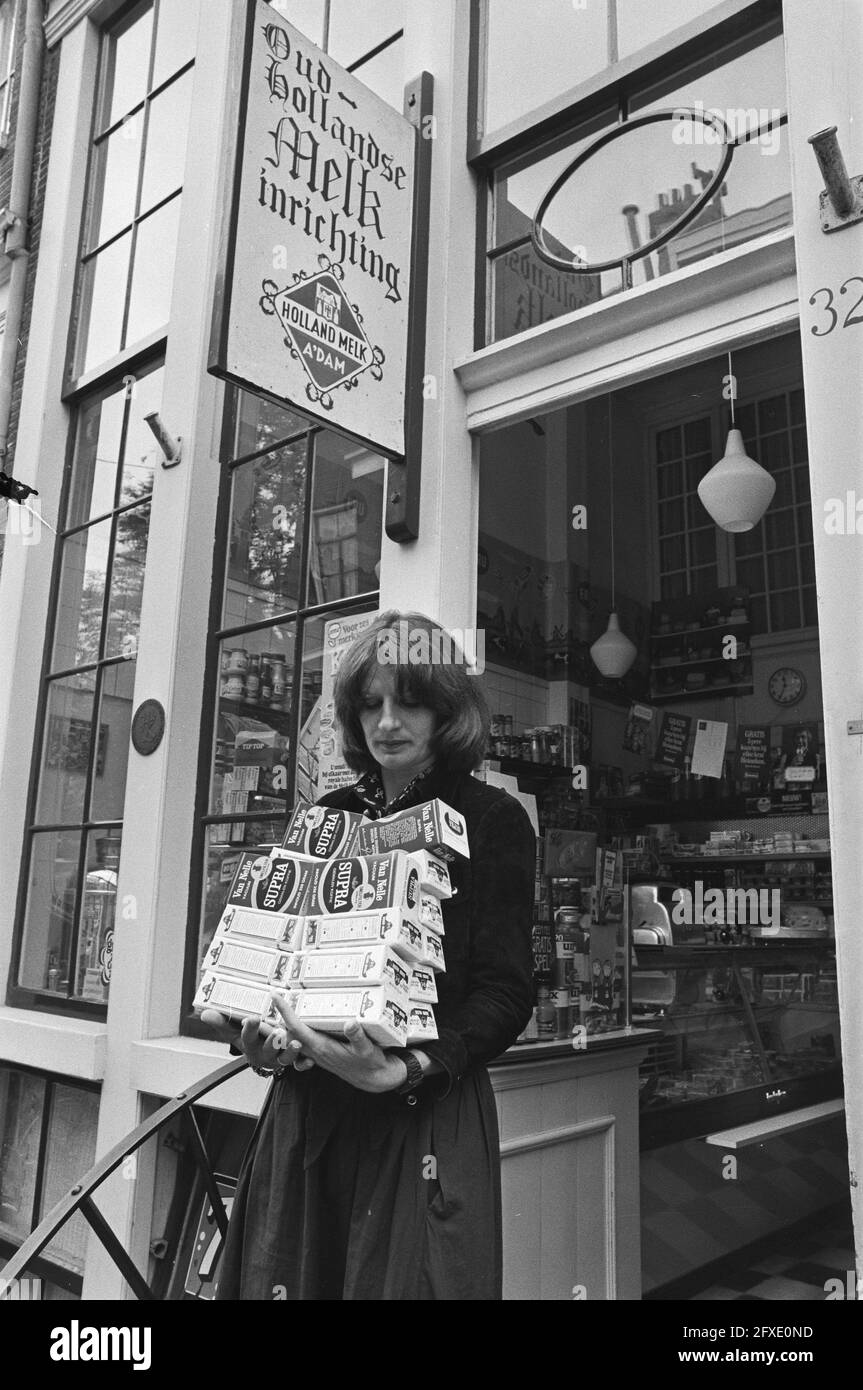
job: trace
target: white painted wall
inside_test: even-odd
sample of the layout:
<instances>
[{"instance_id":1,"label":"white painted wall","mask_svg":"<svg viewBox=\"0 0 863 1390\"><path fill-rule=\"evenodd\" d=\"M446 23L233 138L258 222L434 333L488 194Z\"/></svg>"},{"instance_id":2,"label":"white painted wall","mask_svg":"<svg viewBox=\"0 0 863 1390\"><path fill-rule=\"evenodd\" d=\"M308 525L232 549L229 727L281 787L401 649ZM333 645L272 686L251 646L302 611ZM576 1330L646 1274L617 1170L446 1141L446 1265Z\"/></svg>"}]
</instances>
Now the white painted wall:
<instances>
[{"instance_id":1,"label":"white painted wall","mask_svg":"<svg viewBox=\"0 0 863 1390\"><path fill-rule=\"evenodd\" d=\"M795 229L813 511L831 837L834 848L833 879L846 1112L858 1272L863 1262L863 1194L858 1184L863 1172L863 1017L859 1005L859 983L863 975L863 937L860 930L860 904L863 897L863 857L858 846L863 817L863 737L848 737L847 721L863 719L863 535L827 535L824 525L825 502L854 490L863 499L860 451L863 438L863 338L859 327L842 328L842 322L859 294L863 255L863 222L826 236L821 230L817 199L824 183L807 137L835 124L849 175L863 174L863 9L858 0L835 0L818 10L822 23L812 24L812 6L805 0L785 0L784 8ZM821 310L827 296L814 294L820 286L831 289L839 317L835 330L821 336L829 320ZM848 277L858 277L843 293Z\"/></svg>"}]
</instances>

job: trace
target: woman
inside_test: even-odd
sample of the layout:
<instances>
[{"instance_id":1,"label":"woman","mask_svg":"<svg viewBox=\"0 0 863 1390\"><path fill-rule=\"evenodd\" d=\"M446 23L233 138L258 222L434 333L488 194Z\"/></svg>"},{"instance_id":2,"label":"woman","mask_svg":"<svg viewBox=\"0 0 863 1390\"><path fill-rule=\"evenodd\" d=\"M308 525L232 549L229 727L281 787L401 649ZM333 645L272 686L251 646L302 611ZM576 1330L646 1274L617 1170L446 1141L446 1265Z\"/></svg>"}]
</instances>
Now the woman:
<instances>
[{"instance_id":1,"label":"woman","mask_svg":"<svg viewBox=\"0 0 863 1390\"><path fill-rule=\"evenodd\" d=\"M463 814L472 857L450 865L455 896L444 903L446 973L438 976L437 1040L409 1050L381 1048L356 1024L341 1039L306 1028L279 1000L285 1030L265 1030L247 1019L240 1038L252 1065L274 1068L276 1076L240 1175L219 1278L219 1299L500 1299L502 1276L499 1148L496 1109L486 1065L513 1043L531 1015L535 837L523 808L507 794L470 776L487 747L488 713L477 681L458 660L418 664L403 657L419 652L453 655L448 634L421 614L381 614L344 655L335 683L335 706L345 760L360 776L356 784L323 798L323 803L376 817L438 797ZM227 1021L212 1013L203 1016L225 1037ZM388 640L406 624L412 647Z\"/></svg>"}]
</instances>

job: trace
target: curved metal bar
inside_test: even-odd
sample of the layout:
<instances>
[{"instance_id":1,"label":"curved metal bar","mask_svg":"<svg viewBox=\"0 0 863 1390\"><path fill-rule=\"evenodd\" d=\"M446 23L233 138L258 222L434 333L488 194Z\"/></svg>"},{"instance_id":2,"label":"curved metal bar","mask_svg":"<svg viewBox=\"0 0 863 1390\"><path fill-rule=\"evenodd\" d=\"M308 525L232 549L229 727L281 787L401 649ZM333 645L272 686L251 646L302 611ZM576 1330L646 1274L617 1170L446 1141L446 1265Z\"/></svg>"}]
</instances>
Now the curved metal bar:
<instances>
[{"instance_id":1,"label":"curved metal bar","mask_svg":"<svg viewBox=\"0 0 863 1390\"><path fill-rule=\"evenodd\" d=\"M94 1190L134 1152L176 1115L188 1110L209 1092L248 1066L248 1060L244 1056L230 1060L188 1090L169 1101L104 1155L52 1209L5 1265L0 1276L0 1301L13 1296L12 1286L33 1259L38 1256L60 1228L80 1208L113 1258L118 1261L111 1241L119 1242L90 1199ZM140 1299L147 1282L139 1274L137 1282L130 1280ZM124 1277L130 1278L126 1269L120 1264Z\"/></svg>"},{"instance_id":2,"label":"curved metal bar","mask_svg":"<svg viewBox=\"0 0 863 1390\"><path fill-rule=\"evenodd\" d=\"M543 198L531 224L530 236L535 251L542 260L557 269L576 274L593 274L624 267L624 263L639 259L662 247L694 219L707 204L721 186L731 162L736 144L724 119L716 112L696 108L676 107L648 113L620 123L603 133L573 159L555 179ZM675 223L658 236L621 256L603 262L579 263L572 256L568 260L556 255L546 246L542 223L553 200L573 175L604 146L638 128L653 123L684 119L697 120L717 131L723 143L723 157L713 178Z\"/></svg>"}]
</instances>

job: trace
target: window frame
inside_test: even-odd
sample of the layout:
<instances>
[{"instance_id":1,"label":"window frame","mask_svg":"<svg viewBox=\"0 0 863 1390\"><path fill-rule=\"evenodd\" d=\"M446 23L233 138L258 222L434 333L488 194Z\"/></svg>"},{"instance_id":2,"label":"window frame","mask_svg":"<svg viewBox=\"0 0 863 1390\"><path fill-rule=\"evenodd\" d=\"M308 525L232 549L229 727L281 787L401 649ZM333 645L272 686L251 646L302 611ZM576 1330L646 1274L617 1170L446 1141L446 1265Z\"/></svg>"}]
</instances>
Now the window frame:
<instances>
[{"instance_id":1,"label":"window frame","mask_svg":"<svg viewBox=\"0 0 863 1390\"><path fill-rule=\"evenodd\" d=\"M169 328L168 322L89 369L76 371L76 360L80 349L79 332L85 298L85 267L99 254L131 231L130 256L124 291L123 337L126 333L133 283L139 225L174 200L182 199L186 173L178 189L165 196L142 216L139 206L145 168L150 106L159 95L195 68L196 55L167 76L151 91L149 84L154 72L156 43L151 33L147 88L144 95L131 111L111 123L101 124L105 100L107 64L107 41L137 8L144 10L149 2L158 26L158 0L132 0L107 18L100 32L97 78L93 92L83 196L75 256L74 285L65 352L65 362L60 397L63 404L73 404L96 384L124 367L132 371L135 364L153 355L155 349L165 350ZM137 176L135 211L128 226L87 250L87 241L96 197L94 176L101 146L135 114L142 113L141 158Z\"/></svg>"},{"instance_id":2,"label":"window frame","mask_svg":"<svg viewBox=\"0 0 863 1390\"><path fill-rule=\"evenodd\" d=\"M694 420L709 417L711 422L711 446L714 462L720 458L724 441L731 426L730 407L726 402L717 401L705 409L691 410L682 401L676 409L660 408L646 424L645 433L646 456L649 462L650 531L649 540L654 602L662 602L659 552L657 434L665 428L684 425ZM736 414L748 406L756 410L760 403L781 394L787 401L796 390L806 393L803 377L780 370L756 374L747 379L745 393L741 393L735 401ZM818 638L818 624L801 624L801 626L751 632L752 651ZM740 585L736 569L735 536L715 526L716 542L717 587L736 587ZM804 585L798 559L796 591L801 602ZM799 502L791 503L796 533ZM766 559L772 552L765 542L758 553ZM766 586L769 622L769 601L772 590ZM795 554L799 556L799 545L794 545Z\"/></svg>"},{"instance_id":3,"label":"window frame","mask_svg":"<svg viewBox=\"0 0 863 1390\"><path fill-rule=\"evenodd\" d=\"M474 336L474 352L522 335L498 339L493 332L494 291L492 281L494 261L514 248L511 243L489 246L496 175L501 166L534 153L539 160L543 147L616 108L618 123L628 120L631 102L661 83L668 83L699 63L727 61L782 34L782 0L724 0L706 27L698 19L672 32L519 119L489 137L481 134L483 90L482 67L485 57L485 7L490 0L471 0L470 56L466 146L466 161L477 177ZM605 301L627 292L628 285L622 284L620 289L602 297ZM787 128L787 109L778 124Z\"/></svg>"},{"instance_id":4,"label":"window frame","mask_svg":"<svg viewBox=\"0 0 863 1390\"><path fill-rule=\"evenodd\" d=\"M19 38L19 20L18 11L21 0L7 0L11 21L9 21L9 44L4 64L4 55L0 51L0 154L8 148L12 131L12 110L15 93L15 81L17 74L17 49ZM1 70L5 65L5 77Z\"/></svg>"},{"instance_id":5,"label":"window frame","mask_svg":"<svg viewBox=\"0 0 863 1390\"><path fill-rule=\"evenodd\" d=\"M286 792L286 810L293 802L296 783L297 737L302 724L302 681L305 627L317 619L335 617L358 610L378 611L380 602L380 588L321 603L311 602L311 549L314 533L315 438L324 433L340 434L309 419L305 427L270 441L264 446L233 457L241 400L241 388L227 385L222 415L219 454L221 474L215 529L213 577L207 621L206 661L203 691L187 905L186 933L179 1034L211 1040L212 1035L192 1010L192 999L199 983L200 965L198 950L205 896L205 875L209 827L213 824L254 822L277 816L279 812L210 812L211 783L218 712L221 645L227 638L279 626L294 630L295 648L290 677L291 700L289 733L291 751ZM227 574L234 472L304 436L307 441L307 470L300 553L300 583L297 607L243 627L223 625L225 583Z\"/></svg>"},{"instance_id":6,"label":"window frame","mask_svg":"<svg viewBox=\"0 0 863 1390\"><path fill-rule=\"evenodd\" d=\"M93 1002L49 994L19 983L34 836L64 829L82 836L75 892L83 881L83 861L87 837L95 830L122 829L123 821L92 821L88 819L74 825L37 824L35 819L42 771L41 759L48 717L49 693L53 682L79 670L93 670L97 677L96 693L101 697L101 672L108 666L121 665L126 657L99 658L85 667L53 671L51 665L64 553L63 539L103 520L99 517L95 522L60 530L54 552L48 598L48 615L39 680L39 701L35 723L23 835L24 841L15 906L12 948L5 1004L57 1015L104 1021L108 1002ZM70 499L81 410L89 396L80 392L70 416L58 511L58 516L66 518ZM124 374L116 369L93 394L110 394L112 386L122 385ZM112 519L134 508L152 504L152 492L147 499L141 499L136 503L113 507L109 514ZM85 792L85 804L92 788L92 772L98 749L98 731L96 743L91 749ZM113 556L113 549L106 575L103 623L107 612ZM154 372L164 366L164 355L158 354L151 359ZM77 947L78 937L76 924L72 950ZM94 698L94 712L99 710L99 702ZM125 440L128 417L122 434Z\"/></svg>"},{"instance_id":7,"label":"window frame","mask_svg":"<svg viewBox=\"0 0 863 1390\"><path fill-rule=\"evenodd\" d=\"M47 1072L38 1068L16 1062L2 1062L2 1068L7 1071L20 1073L41 1079L45 1084L40 1125L36 1179L31 1216L31 1232L43 1218L33 1214L39 1212L45 1187L47 1149L56 1088L62 1086L101 1096L101 1084L69 1077L57 1072ZM27 1266L34 1276L63 1288L81 1298L84 1273L77 1274L41 1254ZM24 1238L19 1242L0 1232L0 1257L11 1259L17 1252ZM0 1267L0 1282L4 1276Z\"/></svg>"}]
</instances>

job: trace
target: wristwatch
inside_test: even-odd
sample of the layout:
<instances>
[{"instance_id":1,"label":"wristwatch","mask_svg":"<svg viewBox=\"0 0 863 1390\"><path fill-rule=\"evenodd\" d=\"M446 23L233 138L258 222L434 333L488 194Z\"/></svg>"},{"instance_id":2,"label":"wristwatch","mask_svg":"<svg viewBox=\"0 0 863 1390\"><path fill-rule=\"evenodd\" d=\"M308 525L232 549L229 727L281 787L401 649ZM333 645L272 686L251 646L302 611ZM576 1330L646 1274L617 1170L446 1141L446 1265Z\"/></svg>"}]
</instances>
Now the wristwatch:
<instances>
[{"instance_id":1,"label":"wristwatch","mask_svg":"<svg viewBox=\"0 0 863 1390\"><path fill-rule=\"evenodd\" d=\"M416 1089L424 1081L424 1075L422 1067L415 1054L406 1048L391 1049L390 1054L403 1061L407 1069L407 1076L406 1080L396 1093L400 1095L406 1094Z\"/></svg>"}]
</instances>

